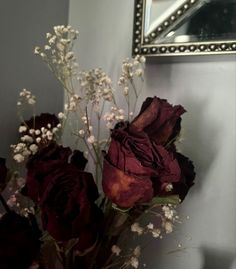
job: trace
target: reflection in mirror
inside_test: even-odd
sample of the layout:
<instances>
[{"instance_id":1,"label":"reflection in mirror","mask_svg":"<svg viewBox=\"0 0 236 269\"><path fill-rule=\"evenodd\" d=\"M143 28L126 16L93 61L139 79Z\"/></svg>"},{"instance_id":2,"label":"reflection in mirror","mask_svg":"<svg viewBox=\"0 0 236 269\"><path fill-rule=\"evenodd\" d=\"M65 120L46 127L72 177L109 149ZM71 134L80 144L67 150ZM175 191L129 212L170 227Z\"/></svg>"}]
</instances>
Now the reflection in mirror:
<instances>
[{"instance_id":1,"label":"reflection in mirror","mask_svg":"<svg viewBox=\"0 0 236 269\"><path fill-rule=\"evenodd\" d=\"M134 32L133 39L133 54L156 55L170 55L174 53L180 55L192 54L223 53L236 53L236 0L135 0Z\"/></svg>"},{"instance_id":2,"label":"reflection in mirror","mask_svg":"<svg viewBox=\"0 0 236 269\"><path fill-rule=\"evenodd\" d=\"M186 42L227 40L236 39L236 0L211 0L202 2L202 5L187 12L185 16L178 22L153 41L156 43L163 43ZM170 0L150 0L151 4L149 11L151 15L145 16L145 26L148 25L145 29L145 35L148 35L152 31L176 8L176 4L179 5L182 0L178 1ZM158 15L155 21L154 16L159 12L154 12L162 8L163 13ZM147 1L146 6L147 8L148 3Z\"/></svg>"}]
</instances>

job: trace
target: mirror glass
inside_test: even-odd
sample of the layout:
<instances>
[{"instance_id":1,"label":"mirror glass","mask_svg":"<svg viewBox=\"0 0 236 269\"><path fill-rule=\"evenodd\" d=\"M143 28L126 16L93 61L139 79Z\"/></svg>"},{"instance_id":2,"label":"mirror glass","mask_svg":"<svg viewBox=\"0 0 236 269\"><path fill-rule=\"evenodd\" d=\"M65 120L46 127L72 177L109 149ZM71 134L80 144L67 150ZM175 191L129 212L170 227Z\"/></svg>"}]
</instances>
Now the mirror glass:
<instances>
[{"instance_id":1,"label":"mirror glass","mask_svg":"<svg viewBox=\"0 0 236 269\"><path fill-rule=\"evenodd\" d=\"M222 40L224 41L236 39L236 0L207 0L203 1L199 1L194 7L188 9L183 16L176 20L159 35L150 42L154 44L172 43L217 41ZM146 0L145 5L144 28L144 36L146 37L154 31L177 10L186 3L186 0Z\"/></svg>"}]
</instances>

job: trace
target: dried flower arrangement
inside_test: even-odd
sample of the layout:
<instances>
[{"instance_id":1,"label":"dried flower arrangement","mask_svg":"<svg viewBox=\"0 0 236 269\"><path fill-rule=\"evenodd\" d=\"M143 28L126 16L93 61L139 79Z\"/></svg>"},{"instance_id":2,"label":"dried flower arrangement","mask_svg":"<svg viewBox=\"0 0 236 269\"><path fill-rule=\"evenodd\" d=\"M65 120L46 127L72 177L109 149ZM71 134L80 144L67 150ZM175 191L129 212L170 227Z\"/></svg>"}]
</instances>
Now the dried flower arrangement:
<instances>
[{"instance_id":1,"label":"dried flower arrangement","mask_svg":"<svg viewBox=\"0 0 236 269\"><path fill-rule=\"evenodd\" d=\"M143 85L145 58L138 56L123 61L121 75L118 82L119 90L115 92L112 81L107 74L100 69L94 69L87 72L78 71L78 63L72 50L79 33L70 26L55 26L53 33L46 33L47 43L43 48L35 47L35 54L41 57L64 88L66 103L63 111L56 115L46 113L36 116L34 112L36 97L28 90L24 89L20 93L17 105L21 123L19 128L20 142L12 146L13 158L19 165L25 167L26 174L23 178L17 171L10 173L5 164L5 159L0 158L0 190L10 188L11 192L4 200L4 194L0 196L5 211L0 220L0 268L5 269L20 268L25 269L32 268L78 268L82 269L137 268L142 266L139 261L142 246L138 244L131 248L127 243L127 233L137 237L148 234L155 238L161 238L166 234L171 233L178 222L177 207L183 200L194 182L195 174L192 162L178 151L176 145L181 129L181 116L186 110L180 105L173 106L163 99L156 97L149 97L144 101L138 114L136 114L136 108L142 85L138 91L137 83ZM73 149L63 146L63 133L67 130L74 136L75 145ZM26 105L32 107L33 117L26 121L22 116L22 111ZM155 222L143 221L143 216L155 216ZM118 105L123 95L123 107ZM89 160L89 172L85 169Z\"/></svg>"}]
</instances>

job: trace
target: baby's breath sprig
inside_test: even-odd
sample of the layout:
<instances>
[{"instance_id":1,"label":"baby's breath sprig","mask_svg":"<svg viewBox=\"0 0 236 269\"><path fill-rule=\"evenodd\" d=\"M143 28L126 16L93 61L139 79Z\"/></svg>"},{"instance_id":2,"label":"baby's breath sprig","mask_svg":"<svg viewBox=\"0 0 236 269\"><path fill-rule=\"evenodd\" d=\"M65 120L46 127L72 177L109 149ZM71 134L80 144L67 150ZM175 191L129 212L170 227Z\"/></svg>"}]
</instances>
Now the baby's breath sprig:
<instances>
[{"instance_id":1,"label":"baby's breath sprig","mask_svg":"<svg viewBox=\"0 0 236 269\"><path fill-rule=\"evenodd\" d=\"M123 61L122 68L122 72L118 82L118 84L123 90L123 94L125 98L127 105L128 115L128 119L131 119L136 109L137 100L138 100L140 93L142 90L144 80L143 78L144 72L144 68L145 58L146 57L137 55L134 59L127 59ZM135 79L141 79L142 85L139 91L137 90L135 81L137 80ZM134 97L133 95L132 99L134 100L132 105L131 102L131 96L133 92ZM131 89L132 91L129 90Z\"/></svg>"},{"instance_id":2,"label":"baby's breath sprig","mask_svg":"<svg viewBox=\"0 0 236 269\"><path fill-rule=\"evenodd\" d=\"M119 122L131 119L135 110L138 97L140 93L136 88L135 84L137 79L143 80L143 71L145 58L138 56L131 60L127 59L123 62L121 76L118 83L123 89L123 93L126 99L128 106L127 117L125 110L118 105L115 92L111 78L100 68L90 69L92 70L78 72L78 63L73 51L73 46L78 36L79 32L75 30L70 26L59 25L54 27L52 33L46 33L47 44L43 47L35 47L35 54L40 56L50 69L64 88L66 103L63 111L58 115L62 124L62 132L68 125L71 130L71 134L75 136L76 144L80 139L85 144L86 150L93 161L95 166L95 177L98 178L102 168L102 151L106 149L110 141L104 138L105 135L109 137L108 132ZM129 88L131 88L134 95L134 99L131 95Z\"/></svg>"},{"instance_id":3,"label":"baby's breath sprig","mask_svg":"<svg viewBox=\"0 0 236 269\"><path fill-rule=\"evenodd\" d=\"M54 27L53 33L46 33L47 44L43 47L38 47L40 46L35 47L34 54L39 55L48 66L55 76L62 84L65 90L70 93L74 93L72 80L77 74L78 63L77 62L73 50L74 41L77 39L79 32L75 30L70 26L59 25Z\"/></svg>"}]
</instances>

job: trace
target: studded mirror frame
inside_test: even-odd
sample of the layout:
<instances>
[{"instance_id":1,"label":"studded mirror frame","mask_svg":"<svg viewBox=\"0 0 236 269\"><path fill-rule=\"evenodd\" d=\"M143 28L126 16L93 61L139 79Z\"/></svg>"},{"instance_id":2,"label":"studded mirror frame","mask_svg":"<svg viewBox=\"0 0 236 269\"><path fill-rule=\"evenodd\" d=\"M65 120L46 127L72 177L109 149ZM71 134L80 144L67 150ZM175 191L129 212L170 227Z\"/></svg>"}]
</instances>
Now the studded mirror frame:
<instances>
[{"instance_id":1,"label":"studded mirror frame","mask_svg":"<svg viewBox=\"0 0 236 269\"><path fill-rule=\"evenodd\" d=\"M175 43L152 43L152 41L163 33L163 31L168 31L176 22L181 20L187 12L191 11L191 9L196 8L199 4L201 0L187 0L178 7L172 14L156 27L153 31L148 34L148 36L144 36L145 9L146 5L146 0L135 0L134 13L133 37L133 41L132 52L133 56L137 55L154 56L175 56L196 55L229 54L236 53L236 40L225 40L193 42Z\"/></svg>"}]
</instances>

